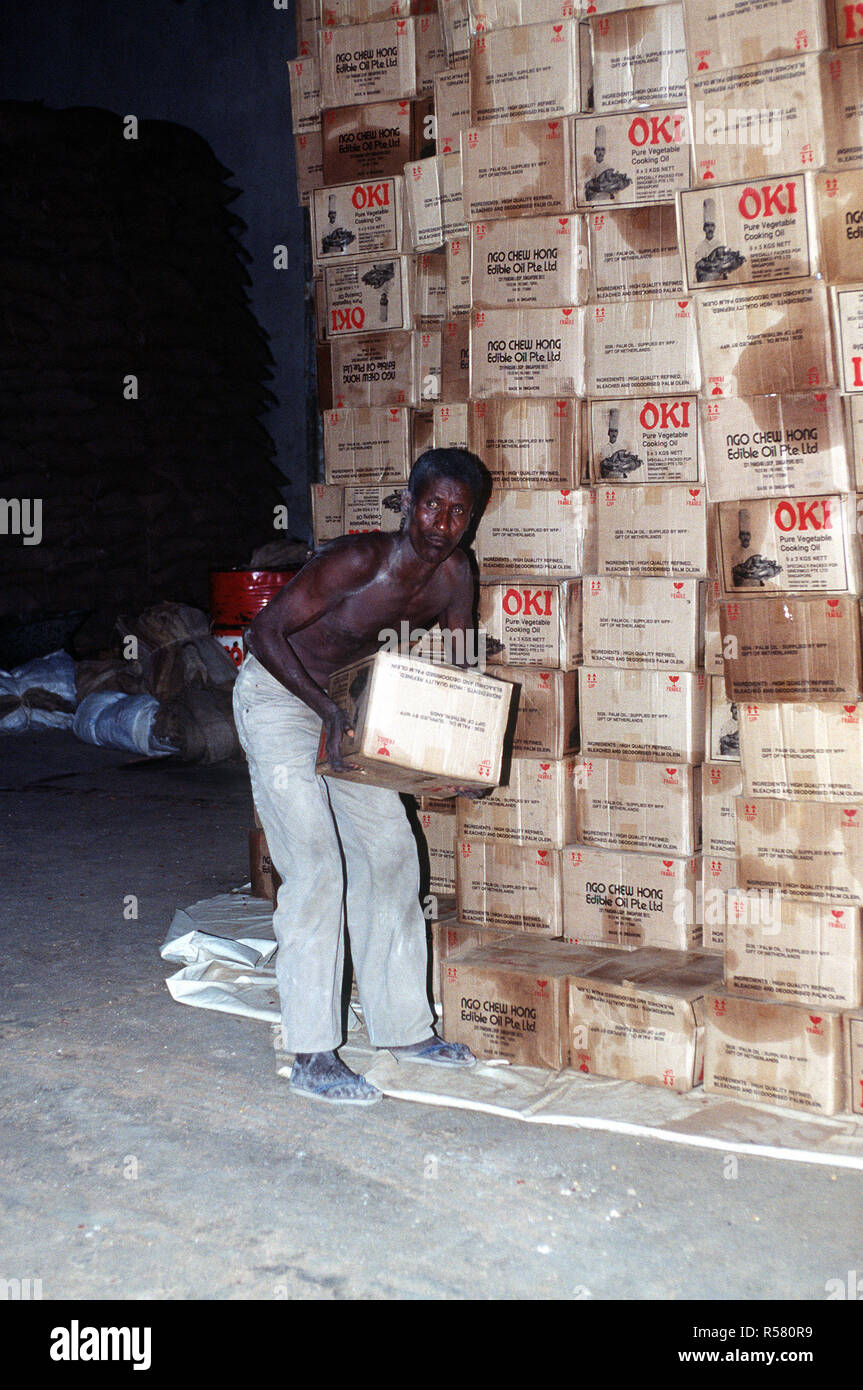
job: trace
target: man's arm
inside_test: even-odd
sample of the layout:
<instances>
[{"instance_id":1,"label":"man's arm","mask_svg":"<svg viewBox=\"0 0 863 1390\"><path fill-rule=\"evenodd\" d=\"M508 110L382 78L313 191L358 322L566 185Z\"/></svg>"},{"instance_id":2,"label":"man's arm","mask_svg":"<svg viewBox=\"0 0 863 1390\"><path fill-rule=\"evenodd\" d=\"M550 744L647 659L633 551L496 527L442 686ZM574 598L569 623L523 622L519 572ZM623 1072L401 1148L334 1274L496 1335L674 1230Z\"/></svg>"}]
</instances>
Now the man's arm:
<instances>
[{"instance_id":1,"label":"man's arm","mask_svg":"<svg viewBox=\"0 0 863 1390\"><path fill-rule=\"evenodd\" d=\"M291 643L291 637L325 616L349 593L368 580L376 568L374 558L365 548L353 547L326 552L310 560L295 578L285 585L255 619L246 632L247 648L275 678L319 715L325 726L327 757L336 770L346 770L341 754L343 734L350 731L347 717L306 669Z\"/></svg>"}]
</instances>

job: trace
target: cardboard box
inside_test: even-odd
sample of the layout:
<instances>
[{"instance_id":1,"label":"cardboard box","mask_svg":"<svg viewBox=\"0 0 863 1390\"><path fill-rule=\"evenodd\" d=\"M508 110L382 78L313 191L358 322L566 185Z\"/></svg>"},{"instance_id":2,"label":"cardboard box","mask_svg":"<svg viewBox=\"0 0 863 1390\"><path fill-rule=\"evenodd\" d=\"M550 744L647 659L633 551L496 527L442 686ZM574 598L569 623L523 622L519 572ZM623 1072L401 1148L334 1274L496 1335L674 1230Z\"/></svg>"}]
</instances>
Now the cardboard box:
<instances>
[{"instance_id":1,"label":"cardboard box","mask_svg":"<svg viewBox=\"0 0 863 1390\"><path fill-rule=\"evenodd\" d=\"M468 231L463 195L461 154L454 152L415 161L405 167L405 192L411 241L416 250L430 250L440 247L448 239L467 235Z\"/></svg>"},{"instance_id":2,"label":"cardboard box","mask_svg":"<svg viewBox=\"0 0 863 1390\"><path fill-rule=\"evenodd\" d=\"M712 285L762 283L811 278L820 272L821 264L814 176L799 174L701 188L678 194L679 235L685 281L689 291Z\"/></svg>"},{"instance_id":3,"label":"cardboard box","mask_svg":"<svg viewBox=\"0 0 863 1390\"><path fill-rule=\"evenodd\" d=\"M831 170L863 167L863 47L853 47L840 52L827 52L821 55L822 96L826 137L826 165Z\"/></svg>"},{"instance_id":4,"label":"cardboard box","mask_svg":"<svg viewBox=\"0 0 863 1390\"><path fill-rule=\"evenodd\" d=\"M851 598L784 597L721 603L719 613L725 663L726 692L731 700L757 702L789 701L798 702L858 702L863 688L858 604Z\"/></svg>"},{"instance_id":5,"label":"cardboard box","mask_svg":"<svg viewBox=\"0 0 863 1390\"><path fill-rule=\"evenodd\" d=\"M620 958L615 954L581 977L569 979L569 1024L571 1067L584 1072L665 1087L677 1092L686 1092L699 1085L703 1072L704 998L717 984L722 962L704 953L641 949Z\"/></svg>"},{"instance_id":6,"label":"cardboard box","mask_svg":"<svg viewBox=\"0 0 863 1390\"><path fill-rule=\"evenodd\" d=\"M543 761L533 759L513 758L509 767L507 784L497 787L490 797L476 801L459 797L457 817L459 842L484 839L519 845L538 845L560 849L575 838L575 821L573 782L575 760L571 757L566 759Z\"/></svg>"},{"instance_id":7,"label":"cardboard box","mask_svg":"<svg viewBox=\"0 0 863 1390\"><path fill-rule=\"evenodd\" d=\"M564 938L572 944L608 946L624 949L647 947L686 951L700 946L701 928L695 921L696 888L699 859L615 851L574 844L564 850L562 860Z\"/></svg>"},{"instance_id":8,"label":"cardboard box","mask_svg":"<svg viewBox=\"0 0 863 1390\"><path fill-rule=\"evenodd\" d=\"M689 187L691 154L687 112L684 106L673 109L661 107L643 111L583 117L574 121L575 164L574 177L577 205L584 208L619 207L673 202L678 191Z\"/></svg>"},{"instance_id":9,"label":"cardboard box","mask_svg":"<svg viewBox=\"0 0 863 1390\"><path fill-rule=\"evenodd\" d=\"M471 303L474 308L535 307L548 309L587 302L589 290L588 249L583 217L566 215L473 223L471 227Z\"/></svg>"},{"instance_id":10,"label":"cardboard box","mask_svg":"<svg viewBox=\"0 0 863 1390\"><path fill-rule=\"evenodd\" d=\"M705 744L705 760L740 762L740 714L737 702L727 698L723 676L708 676L707 722Z\"/></svg>"},{"instance_id":11,"label":"cardboard box","mask_svg":"<svg viewBox=\"0 0 863 1390\"><path fill-rule=\"evenodd\" d=\"M576 838L583 845L601 849L692 856L697 853L700 845L701 802L699 769L686 765L589 758L581 756L574 771Z\"/></svg>"},{"instance_id":12,"label":"cardboard box","mask_svg":"<svg viewBox=\"0 0 863 1390\"><path fill-rule=\"evenodd\" d=\"M863 283L857 285L835 288L831 291L835 328L836 353L839 364L839 377L841 389L846 393L863 392Z\"/></svg>"},{"instance_id":13,"label":"cardboard box","mask_svg":"<svg viewBox=\"0 0 863 1390\"><path fill-rule=\"evenodd\" d=\"M594 480L613 480L615 484L697 482L700 475L698 449L698 402L695 396L657 396L642 398L614 398L590 403L591 442L590 473Z\"/></svg>"},{"instance_id":14,"label":"cardboard box","mask_svg":"<svg viewBox=\"0 0 863 1390\"><path fill-rule=\"evenodd\" d=\"M417 82L418 90L420 94L434 97L436 76L448 69L448 59L442 24L437 9L434 3L426 7L427 12L417 13L415 33Z\"/></svg>"},{"instance_id":15,"label":"cardboard box","mask_svg":"<svg viewBox=\"0 0 863 1390\"><path fill-rule=\"evenodd\" d=\"M334 408L410 405L419 399L416 389L415 372L416 334L406 331L336 338L331 345L332 391Z\"/></svg>"},{"instance_id":16,"label":"cardboard box","mask_svg":"<svg viewBox=\"0 0 863 1390\"><path fill-rule=\"evenodd\" d=\"M317 0L300 0L294 13L297 48L298 55L306 56L317 51L317 31L320 21L320 6Z\"/></svg>"},{"instance_id":17,"label":"cardboard box","mask_svg":"<svg viewBox=\"0 0 863 1390\"><path fill-rule=\"evenodd\" d=\"M863 16L859 9L859 0L828 0L828 17L832 44L837 47L842 47L855 44L863 44Z\"/></svg>"},{"instance_id":18,"label":"cardboard box","mask_svg":"<svg viewBox=\"0 0 863 1390\"><path fill-rule=\"evenodd\" d=\"M725 986L728 993L745 998L799 1004L809 1008L850 1009L863 1004L863 943L860 910L830 908L816 904L783 902L777 898L775 912L768 912L756 923L728 921L725 934Z\"/></svg>"},{"instance_id":19,"label":"cardboard box","mask_svg":"<svg viewBox=\"0 0 863 1390\"><path fill-rule=\"evenodd\" d=\"M741 798L737 804L739 882L744 889L773 890L794 901L820 902L836 907L863 904L863 811L860 806L835 803L789 801L761 798Z\"/></svg>"},{"instance_id":20,"label":"cardboard box","mask_svg":"<svg viewBox=\"0 0 863 1390\"><path fill-rule=\"evenodd\" d=\"M464 653L467 657L467 664L482 670L481 652L474 653L473 634L465 638L448 630L444 632L438 624L412 630L408 623L401 626L399 650L417 659L454 666L461 660Z\"/></svg>"},{"instance_id":21,"label":"cardboard box","mask_svg":"<svg viewBox=\"0 0 863 1390\"><path fill-rule=\"evenodd\" d=\"M467 0L439 0L439 10L450 64L466 60L469 56L470 44L470 35L468 5Z\"/></svg>"},{"instance_id":22,"label":"cardboard box","mask_svg":"<svg viewBox=\"0 0 863 1390\"><path fill-rule=\"evenodd\" d=\"M724 953L726 924L739 915L744 920L757 920L758 907L752 905L762 903L762 895L744 893L739 884L736 854L733 850L727 857L703 856L699 898L697 906L697 918L702 924L703 937L702 950ZM770 904L774 901L773 895L763 895Z\"/></svg>"},{"instance_id":23,"label":"cardboard box","mask_svg":"<svg viewBox=\"0 0 863 1390\"><path fill-rule=\"evenodd\" d=\"M833 385L836 379L830 335L826 285L819 281L802 281L794 284L705 290L694 297L704 391L710 397L733 395L755 396L773 393L786 393Z\"/></svg>"},{"instance_id":24,"label":"cardboard box","mask_svg":"<svg viewBox=\"0 0 863 1390\"><path fill-rule=\"evenodd\" d=\"M323 144L319 121L317 130L305 132L294 138L298 201L304 206L309 206L312 193L323 184Z\"/></svg>"},{"instance_id":25,"label":"cardboard box","mask_svg":"<svg viewBox=\"0 0 863 1390\"><path fill-rule=\"evenodd\" d=\"M442 973L446 966L466 952L476 948L498 943L511 935L504 929L484 928L458 923L454 909L452 915L431 922L431 979L432 997L437 1004L442 1000L443 979Z\"/></svg>"},{"instance_id":26,"label":"cardboard box","mask_svg":"<svg viewBox=\"0 0 863 1390\"><path fill-rule=\"evenodd\" d=\"M411 290L417 327L438 328L447 317L446 274L446 260L443 252L423 252L412 257L413 277Z\"/></svg>"},{"instance_id":27,"label":"cardboard box","mask_svg":"<svg viewBox=\"0 0 863 1390\"><path fill-rule=\"evenodd\" d=\"M476 838L458 841L456 849L456 868L458 915L463 922L527 932L558 939L562 934L561 876L561 850L533 845L523 846Z\"/></svg>"},{"instance_id":28,"label":"cardboard box","mask_svg":"<svg viewBox=\"0 0 863 1390\"><path fill-rule=\"evenodd\" d=\"M598 488L595 520L598 574L682 579L707 576L707 494L703 487L649 485L635 489L604 485Z\"/></svg>"},{"instance_id":29,"label":"cardboard box","mask_svg":"<svg viewBox=\"0 0 863 1390\"><path fill-rule=\"evenodd\" d=\"M863 1114L863 1009L844 1014L846 1104L854 1114Z\"/></svg>"},{"instance_id":30,"label":"cardboard box","mask_svg":"<svg viewBox=\"0 0 863 1390\"><path fill-rule=\"evenodd\" d=\"M323 276L315 274L313 278L313 295L316 337L316 343L321 343L327 340L327 324L326 299Z\"/></svg>"},{"instance_id":31,"label":"cardboard box","mask_svg":"<svg viewBox=\"0 0 863 1390\"><path fill-rule=\"evenodd\" d=\"M578 750L579 736L577 704L578 672L518 666L495 666L494 673L518 686L517 715L514 727L512 749L513 756L544 759L558 759Z\"/></svg>"},{"instance_id":32,"label":"cardboard box","mask_svg":"<svg viewBox=\"0 0 863 1390\"><path fill-rule=\"evenodd\" d=\"M481 571L485 577L525 575L545 577L572 577L581 574L584 549L587 509L580 490L541 490L530 491L501 490L493 493L477 531L474 548Z\"/></svg>"},{"instance_id":33,"label":"cardboard box","mask_svg":"<svg viewBox=\"0 0 863 1390\"><path fill-rule=\"evenodd\" d=\"M518 27L530 24L571 18L577 6L570 0L468 0L471 32L475 35L483 34L494 30Z\"/></svg>"},{"instance_id":34,"label":"cardboard box","mask_svg":"<svg viewBox=\"0 0 863 1390\"><path fill-rule=\"evenodd\" d=\"M436 138L438 150L441 154L459 152L461 131L471 126L470 99L470 72L469 65L466 61L434 73L434 99L436 123Z\"/></svg>"},{"instance_id":35,"label":"cardboard box","mask_svg":"<svg viewBox=\"0 0 863 1390\"><path fill-rule=\"evenodd\" d=\"M583 633L584 663L591 666L608 665L631 669L678 670L696 671L701 665L705 598L703 585L696 579L674 580L663 578L602 577L586 577L583 586Z\"/></svg>"},{"instance_id":36,"label":"cardboard box","mask_svg":"<svg viewBox=\"0 0 863 1390\"><path fill-rule=\"evenodd\" d=\"M858 593L861 586L856 501L853 493L837 495L771 498L738 502L721 502L715 507L717 559L723 596L745 597L766 592L823 593Z\"/></svg>"},{"instance_id":37,"label":"cardboard box","mask_svg":"<svg viewBox=\"0 0 863 1390\"><path fill-rule=\"evenodd\" d=\"M591 305L584 311L586 340L585 387L588 397L607 397L679 394L698 391L700 380L693 308L690 299L630 299L616 303Z\"/></svg>"},{"instance_id":38,"label":"cardboard box","mask_svg":"<svg viewBox=\"0 0 863 1390\"><path fill-rule=\"evenodd\" d=\"M470 369L470 344L469 321L465 316L446 320L441 323L441 396L445 402L468 404Z\"/></svg>"},{"instance_id":39,"label":"cardboard box","mask_svg":"<svg viewBox=\"0 0 863 1390\"><path fill-rule=\"evenodd\" d=\"M555 309L528 308L510 309L474 309L470 317L470 396L475 400L501 395L571 396L584 395L583 310L563 307Z\"/></svg>"},{"instance_id":40,"label":"cardboard box","mask_svg":"<svg viewBox=\"0 0 863 1390\"><path fill-rule=\"evenodd\" d=\"M471 306L471 248L469 236L449 238L445 244L446 261L448 313L452 316L469 314Z\"/></svg>"},{"instance_id":41,"label":"cardboard box","mask_svg":"<svg viewBox=\"0 0 863 1390\"><path fill-rule=\"evenodd\" d=\"M394 176L403 176L405 163L418 156L420 137L418 126L418 103L403 97L397 101L373 102L359 106L337 106L324 111L321 122L324 183L329 185Z\"/></svg>"},{"instance_id":42,"label":"cardboard box","mask_svg":"<svg viewBox=\"0 0 863 1390\"><path fill-rule=\"evenodd\" d=\"M404 220L403 216L404 178L392 178L356 181L315 191L311 203L312 255L316 266L371 256L396 255L402 250L404 238Z\"/></svg>"},{"instance_id":43,"label":"cardboard box","mask_svg":"<svg viewBox=\"0 0 863 1390\"><path fill-rule=\"evenodd\" d=\"M326 411L323 416L323 432L325 476L326 483L344 485L350 483L396 484L407 481L410 466L409 445L409 413L406 407L391 406L387 407L351 407Z\"/></svg>"},{"instance_id":44,"label":"cardboard box","mask_svg":"<svg viewBox=\"0 0 863 1390\"><path fill-rule=\"evenodd\" d=\"M687 84L695 182L730 183L740 180L759 180L823 167L826 162L825 120L821 102L814 98L822 83L819 55L813 53L692 75Z\"/></svg>"},{"instance_id":45,"label":"cardboard box","mask_svg":"<svg viewBox=\"0 0 863 1390\"><path fill-rule=\"evenodd\" d=\"M411 0L318 0L318 22L321 26L329 28L342 25L358 25L395 18L407 18L412 12Z\"/></svg>"},{"instance_id":46,"label":"cardboard box","mask_svg":"<svg viewBox=\"0 0 863 1390\"><path fill-rule=\"evenodd\" d=\"M479 32L471 45L470 66L471 126L493 123L554 118L577 113L581 106L578 19L568 18L551 23L532 22L524 25Z\"/></svg>"},{"instance_id":47,"label":"cardboard box","mask_svg":"<svg viewBox=\"0 0 863 1390\"><path fill-rule=\"evenodd\" d=\"M288 67L292 128L295 135L319 131L321 119L321 93L320 74L317 61L312 57L300 57L288 61Z\"/></svg>"},{"instance_id":48,"label":"cardboard box","mask_svg":"<svg viewBox=\"0 0 863 1390\"><path fill-rule=\"evenodd\" d=\"M499 581L479 580L478 624L485 641L486 662L490 665L522 665L572 669L582 661L582 580L514 579Z\"/></svg>"},{"instance_id":49,"label":"cardboard box","mask_svg":"<svg viewBox=\"0 0 863 1390\"><path fill-rule=\"evenodd\" d=\"M314 314L316 351L327 341L327 326L326 303L323 278L322 274L314 274L312 281L312 309Z\"/></svg>"},{"instance_id":50,"label":"cardboard box","mask_svg":"<svg viewBox=\"0 0 863 1390\"><path fill-rule=\"evenodd\" d=\"M344 490L340 485L312 484L310 488L313 539L316 546L322 544L345 534L344 523Z\"/></svg>"},{"instance_id":51,"label":"cardboard box","mask_svg":"<svg viewBox=\"0 0 863 1390\"><path fill-rule=\"evenodd\" d=\"M816 204L823 253L822 262L824 277L832 284L852 283L859 280L863 253L863 171L856 169L821 173L815 176Z\"/></svg>"},{"instance_id":52,"label":"cardboard box","mask_svg":"<svg viewBox=\"0 0 863 1390\"><path fill-rule=\"evenodd\" d=\"M716 992L705 997L705 1031L704 1092L730 1099L782 1106L830 1116L843 1109L844 1097L842 1014L836 1013L810 1014L807 1008L789 1004L759 1002Z\"/></svg>"},{"instance_id":53,"label":"cardboard box","mask_svg":"<svg viewBox=\"0 0 863 1390\"><path fill-rule=\"evenodd\" d=\"M322 29L319 43L321 96L323 106L329 108L408 98L418 95L417 70L416 21L409 17L388 19L366 24Z\"/></svg>"},{"instance_id":54,"label":"cardboard box","mask_svg":"<svg viewBox=\"0 0 863 1390\"><path fill-rule=\"evenodd\" d=\"M770 61L802 51L815 52L829 46L826 18L821 0L757 0L731 0L721 5L704 4L696 0L684 0L684 9L690 72L695 73Z\"/></svg>"},{"instance_id":55,"label":"cardboard box","mask_svg":"<svg viewBox=\"0 0 863 1390\"><path fill-rule=\"evenodd\" d=\"M479 1058L502 1058L515 1065L560 1069L568 1064L569 1045L567 1021L568 977L589 967L597 953L562 947L551 954L539 937L535 952L516 951L509 939L497 945L460 953L457 959L446 963L443 969L443 1032L449 1041L464 1043Z\"/></svg>"},{"instance_id":56,"label":"cardboard box","mask_svg":"<svg viewBox=\"0 0 863 1390\"><path fill-rule=\"evenodd\" d=\"M395 485L371 486L347 485L343 490L344 535L373 531L399 531L402 515L400 505L403 487L398 482Z\"/></svg>"},{"instance_id":57,"label":"cardboard box","mask_svg":"<svg viewBox=\"0 0 863 1390\"><path fill-rule=\"evenodd\" d=\"M582 753L590 757L603 756L626 759L695 764L703 760L705 720L705 679L702 673L677 673L620 670L615 668L584 666L579 670L579 703Z\"/></svg>"},{"instance_id":58,"label":"cardboard box","mask_svg":"<svg viewBox=\"0 0 863 1390\"><path fill-rule=\"evenodd\" d=\"M740 722L740 749L744 784L743 793L748 797L767 797L799 801L810 800L849 803L863 802L863 732L861 710L856 704L825 703L816 704L790 703L746 704L742 706Z\"/></svg>"},{"instance_id":59,"label":"cardboard box","mask_svg":"<svg viewBox=\"0 0 863 1390\"><path fill-rule=\"evenodd\" d=\"M450 447L469 448L468 435L468 403L459 401L435 403L431 410L432 424L432 434L431 447L439 448Z\"/></svg>"},{"instance_id":60,"label":"cardboard box","mask_svg":"<svg viewBox=\"0 0 863 1390\"><path fill-rule=\"evenodd\" d=\"M702 845L704 858L724 859L735 858L737 852L736 801L743 793L743 779L741 764L724 760L720 762L707 762L702 769Z\"/></svg>"},{"instance_id":61,"label":"cardboard box","mask_svg":"<svg viewBox=\"0 0 863 1390\"><path fill-rule=\"evenodd\" d=\"M849 458L854 484L859 492L863 487L863 395L859 393L846 397L844 402L846 419Z\"/></svg>"},{"instance_id":62,"label":"cardboard box","mask_svg":"<svg viewBox=\"0 0 863 1390\"><path fill-rule=\"evenodd\" d=\"M426 844L429 861L429 877L428 890L432 894L455 895L455 864L456 816L451 812L435 810L419 810L417 814Z\"/></svg>"},{"instance_id":63,"label":"cardboard box","mask_svg":"<svg viewBox=\"0 0 863 1390\"><path fill-rule=\"evenodd\" d=\"M443 367L442 334L440 328L435 329L421 329L415 334L414 345L414 399L422 403L423 408L430 411L431 407L428 403L440 399L442 392L442 373Z\"/></svg>"},{"instance_id":64,"label":"cardboard box","mask_svg":"<svg viewBox=\"0 0 863 1390\"><path fill-rule=\"evenodd\" d=\"M271 861L264 830L259 827L249 830L249 848L251 895L275 903L279 886L283 881Z\"/></svg>"},{"instance_id":65,"label":"cardboard box","mask_svg":"<svg viewBox=\"0 0 863 1390\"><path fill-rule=\"evenodd\" d=\"M482 458L491 475L495 488L513 489L530 488L577 488L580 472L578 452L580 402L571 398L555 399L499 398L486 400L471 400L468 405L468 436L470 449Z\"/></svg>"},{"instance_id":66,"label":"cardboard box","mask_svg":"<svg viewBox=\"0 0 863 1390\"><path fill-rule=\"evenodd\" d=\"M715 675L724 676L724 664L719 617L719 605L722 601L718 579L707 580L704 644L704 668L707 675L711 676Z\"/></svg>"},{"instance_id":67,"label":"cardboard box","mask_svg":"<svg viewBox=\"0 0 863 1390\"><path fill-rule=\"evenodd\" d=\"M574 207L574 191L572 187L572 118L565 117L547 121L521 121L470 127L462 132L461 143L465 212L469 221L489 221L500 218L570 213Z\"/></svg>"},{"instance_id":68,"label":"cardboard box","mask_svg":"<svg viewBox=\"0 0 863 1390\"><path fill-rule=\"evenodd\" d=\"M410 329L413 325L413 308L411 300L409 259L404 256L384 256L379 258L365 259L343 264L327 264L323 270L327 309L327 337L331 339L341 336L389 330Z\"/></svg>"},{"instance_id":69,"label":"cardboard box","mask_svg":"<svg viewBox=\"0 0 863 1390\"><path fill-rule=\"evenodd\" d=\"M852 488L843 422L841 398L835 390L793 394L746 397L711 398L700 403L702 453L711 502L721 502L780 496L804 496L822 492L847 492Z\"/></svg>"},{"instance_id":70,"label":"cardboard box","mask_svg":"<svg viewBox=\"0 0 863 1390\"><path fill-rule=\"evenodd\" d=\"M587 218L590 240L590 257L594 285L592 298L601 303L643 296L658 297L684 293L674 204L661 204L653 206L596 211Z\"/></svg>"},{"instance_id":71,"label":"cardboard box","mask_svg":"<svg viewBox=\"0 0 863 1390\"><path fill-rule=\"evenodd\" d=\"M458 786L494 787L500 775L504 734L508 723L512 690L506 682L461 669L439 666L381 650L372 657L353 663L330 676L329 697L348 714L354 734L344 742L344 755L357 769L349 773L334 773L321 757L317 769L324 774L409 791Z\"/></svg>"},{"instance_id":72,"label":"cardboard box","mask_svg":"<svg viewBox=\"0 0 863 1390\"><path fill-rule=\"evenodd\" d=\"M639 106L668 105L684 100L687 71L687 57L684 36L682 4L667 4L590 17L593 72L593 105L595 112L603 114Z\"/></svg>"}]
</instances>

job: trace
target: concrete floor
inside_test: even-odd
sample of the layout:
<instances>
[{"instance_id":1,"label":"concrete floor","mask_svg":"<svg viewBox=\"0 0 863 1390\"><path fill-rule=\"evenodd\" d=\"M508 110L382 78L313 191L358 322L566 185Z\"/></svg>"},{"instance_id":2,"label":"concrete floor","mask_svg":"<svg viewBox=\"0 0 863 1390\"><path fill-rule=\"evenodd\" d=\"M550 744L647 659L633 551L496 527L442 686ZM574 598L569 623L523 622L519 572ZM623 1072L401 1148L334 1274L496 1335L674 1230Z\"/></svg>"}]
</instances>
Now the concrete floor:
<instances>
[{"instance_id":1,"label":"concrete floor","mask_svg":"<svg viewBox=\"0 0 863 1390\"><path fill-rule=\"evenodd\" d=\"M332 1110L293 1096L276 1075L267 1025L175 1005L162 982L170 971L156 950L175 909L245 880L251 804L243 767L128 766L127 755L91 748L69 734L49 732L0 739L3 965L0 1010L0 1279L41 1279L44 1299L825 1300L825 1283L863 1269L862 1173L709 1152L578 1130L526 1126L476 1113L386 1101L368 1111ZM138 898L138 920L124 916L130 894Z\"/></svg>"}]
</instances>

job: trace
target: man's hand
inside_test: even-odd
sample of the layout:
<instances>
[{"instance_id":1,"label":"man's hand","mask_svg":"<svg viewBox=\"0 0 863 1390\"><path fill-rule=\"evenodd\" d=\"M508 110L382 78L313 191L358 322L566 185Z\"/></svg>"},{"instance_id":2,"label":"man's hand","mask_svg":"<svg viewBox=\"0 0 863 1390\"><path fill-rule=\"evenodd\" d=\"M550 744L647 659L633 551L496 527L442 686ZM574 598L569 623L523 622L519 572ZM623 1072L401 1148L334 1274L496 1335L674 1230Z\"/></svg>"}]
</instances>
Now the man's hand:
<instances>
[{"instance_id":1,"label":"man's hand","mask_svg":"<svg viewBox=\"0 0 863 1390\"><path fill-rule=\"evenodd\" d=\"M334 705L332 711L324 717L325 741L327 760L332 770L340 772L357 770L356 765L345 762L342 756L342 749L344 737L348 735L353 735L354 731L350 724L348 716L345 711Z\"/></svg>"}]
</instances>

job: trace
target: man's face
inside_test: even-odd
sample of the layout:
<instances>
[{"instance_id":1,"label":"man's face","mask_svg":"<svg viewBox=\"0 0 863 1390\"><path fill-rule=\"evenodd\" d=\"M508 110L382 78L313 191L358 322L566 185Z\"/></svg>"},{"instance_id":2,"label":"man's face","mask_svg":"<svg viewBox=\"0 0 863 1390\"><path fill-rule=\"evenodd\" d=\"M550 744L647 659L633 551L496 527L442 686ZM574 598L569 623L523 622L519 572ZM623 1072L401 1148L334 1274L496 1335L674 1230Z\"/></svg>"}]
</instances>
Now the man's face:
<instances>
[{"instance_id":1,"label":"man's face","mask_svg":"<svg viewBox=\"0 0 863 1390\"><path fill-rule=\"evenodd\" d=\"M712 240L715 234L716 226L715 222L705 221L703 227L706 240L708 241Z\"/></svg>"},{"instance_id":2,"label":"man's face","mask_svg":"<svg viewBox=\"0 0 863 1390\"><path fill-rule=\"evenodd\" d=\"M596 161L598 164L603 162L605 157L605 146L596 143L594 151Z\"/></svg>"},{"instance_id":3,"label":"man's face","mask_svg":"<svg viewBox=\"0 0 863 1390\"><path fill-rule=\"evenodd\" d=\"M738 533L741 546L744 549L749 547L751 540L751 530L741 528Z\"/></svg>"},{"instance_id":4,"label":"man's face","mask_svg":"<svg viewBox=\"0 0 863 1390\"><path fill-rule=\"evenodd\" d=\"M617 426L608 426L608 439L611 444L615 444L619 432Z\"/></svg>"},{"instance_id":5,"label":"man's face","mask_svg":"<svg viewBox=\"0 0 863 1390\"><path fill-rule=\"evenodd\" d=\"M414 499L406 492L403 507L405 515L405 531L418 557L430 563L439 564L456 548L471 520L474 502L473 494L467 484L455 479L438 477L427 480Z\"/></svg>"}]
</instances>

